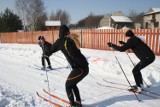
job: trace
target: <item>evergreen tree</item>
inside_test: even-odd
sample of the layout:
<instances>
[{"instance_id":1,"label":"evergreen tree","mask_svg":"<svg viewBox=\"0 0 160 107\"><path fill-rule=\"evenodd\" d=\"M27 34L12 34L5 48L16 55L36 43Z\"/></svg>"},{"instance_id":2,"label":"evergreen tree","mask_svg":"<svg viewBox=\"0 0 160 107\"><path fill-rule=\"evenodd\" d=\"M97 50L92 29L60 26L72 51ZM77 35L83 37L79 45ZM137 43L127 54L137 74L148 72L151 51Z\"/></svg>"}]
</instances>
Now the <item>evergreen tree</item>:
<instances>
[{"instance_id":1,"label":"evergreen tree","mask_svg":"<svg viewBox=\"0 0 160 107\"><path fill-rule=\"evenodd\" d=\"M0 32L17 32L17 30L21 30L23 28L22 23L22 22L19 17L7 8L4 12L5 13L1 13L0 16Z\"/></svg>"}]
</instances>

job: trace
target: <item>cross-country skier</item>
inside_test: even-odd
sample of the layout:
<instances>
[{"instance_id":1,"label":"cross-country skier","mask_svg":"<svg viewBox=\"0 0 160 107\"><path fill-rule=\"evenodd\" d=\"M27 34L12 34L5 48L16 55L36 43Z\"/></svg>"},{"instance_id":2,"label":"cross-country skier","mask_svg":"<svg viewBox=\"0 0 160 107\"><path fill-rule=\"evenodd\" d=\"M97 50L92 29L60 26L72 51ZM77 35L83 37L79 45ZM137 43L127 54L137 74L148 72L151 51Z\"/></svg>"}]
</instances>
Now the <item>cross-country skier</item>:
<instances>
[{"instance_id":1,"label":"cross-country skier","mask_svg":"<svg viewBox=\"0 0 160 107\"><path fill-rule=\"evenodd\" d=\"M70 102L70 106L73 107L82 107L80 94L79 91L78 86L77 88L77 83L79 83L89 72L88 62L87 61L83 54L81 52L77 43L69 36L70 32L68 27L65 25L61 25L60 29L59 30L59 37L54 44L53 44L51 49L51 53L57 52L57 51L61 50L64 55L71 66L72 68L72 70L69 75L66 81L65 88L66 86L66 91L68 98ZM74 95L75 97L77 99L74 99Z\"/></svg>"},{"instance_id":2,"label":"cross-country skier","mask_svg":"<svg viewBox=\"0 0 160 107\"><path fill-rule=\"evenodd\" d=\"M44 66L40 69L45 70L46 69L45 66L45 58L48 64L48 67L46 68L52 69L49 57L50 57L51 53L50 55L50 51L52 44L51 44L45 40L46 39L42 36L39 36L38 38L39 42L38 43L40 47L41 47L43 52L42 55L41 62L42 60L42 66Z\"/></svg>"},{"instance_id":3,"label":"cross-country skier","mask_svg":"<svg viewBox=\"0 0 160 107\"><path fill-rule=\"evenodd\" d=\"M133 69L132 71L136 84L137 85L131 86L130 92L131 91L141 91L141 90L143 87L143 82L142 75L140 71L140 70L144 68L150 64L155 60L155 56L151 49L140 39L134 35L134 33L130 30L128 30L125 34L126 37L130 37L129 38L126 43L122 41L119 41L120 44L122 44L122 46L118 46L109 42L108 45L108 46L113 48L117 50L122 52L127 50L130 49L131 49L136 56L137 56L140 61Z\"/></svg>"}]
</instances>

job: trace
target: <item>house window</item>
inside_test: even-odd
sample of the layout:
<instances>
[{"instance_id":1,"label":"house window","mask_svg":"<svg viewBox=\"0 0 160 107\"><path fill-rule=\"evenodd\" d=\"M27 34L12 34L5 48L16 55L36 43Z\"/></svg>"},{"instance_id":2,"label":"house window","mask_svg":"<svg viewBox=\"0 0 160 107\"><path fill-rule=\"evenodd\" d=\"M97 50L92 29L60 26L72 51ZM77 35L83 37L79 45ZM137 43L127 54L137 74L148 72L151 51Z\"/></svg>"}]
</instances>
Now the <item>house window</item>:
<instances>
[{"instance_id":1,"label":"house window","mask_svg":"<svg viewBox=\"0 0 160 107\"><path fill-rule=\"evenodd\" d=\"M148 22L146 22L146 24L145 28L148 28Z\"/></svg>"},{"instance_id":2,"label":"house window","mask_svg":"<svg viewBox=\"0 0 160 107\"><path fill-rule=\"evenodd\" d=\"M155 14L152 15L152 19L154 22L155 18Z\"/></svg>"},{"instance_id":3,"label":"house window","mask_svg":"<svg viewBox=\"0 0 160 107\"><path fill-rule=\"evenodd\" d=\"M159 22L154 22L154 27L159 27Z\"/></svg>"}]
</instances>

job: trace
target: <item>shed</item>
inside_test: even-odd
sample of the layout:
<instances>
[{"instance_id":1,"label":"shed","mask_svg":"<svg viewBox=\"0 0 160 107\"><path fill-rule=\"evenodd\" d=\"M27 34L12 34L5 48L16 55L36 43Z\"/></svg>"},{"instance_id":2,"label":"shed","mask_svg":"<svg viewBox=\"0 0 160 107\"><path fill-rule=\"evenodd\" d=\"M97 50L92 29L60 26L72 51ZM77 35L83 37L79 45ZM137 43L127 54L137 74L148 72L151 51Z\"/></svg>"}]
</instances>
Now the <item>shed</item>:
<instances>
[{"instance_id":1,"label":"shed","mask_svg":"<svg viewBox=\"0 0 160 107\"><path fill-rule=\"evenodd\" d=\"M125 16L111 16L111 22L113 27L118 28L123 28L125 25L127 27L131 27L133 22L132 21L132 20Z\"/></svg>"},{"instance_id":2,"label":"shed","mask_svg":"<svg viewBox=\"0 0 160 107\"><path fill-rule=\"evenodd\" d=\"M46 20L45 25L47 28L47 30L59 30L59 29L61 25L61 21L47 21Z\"/></svg>"}]
</instances>

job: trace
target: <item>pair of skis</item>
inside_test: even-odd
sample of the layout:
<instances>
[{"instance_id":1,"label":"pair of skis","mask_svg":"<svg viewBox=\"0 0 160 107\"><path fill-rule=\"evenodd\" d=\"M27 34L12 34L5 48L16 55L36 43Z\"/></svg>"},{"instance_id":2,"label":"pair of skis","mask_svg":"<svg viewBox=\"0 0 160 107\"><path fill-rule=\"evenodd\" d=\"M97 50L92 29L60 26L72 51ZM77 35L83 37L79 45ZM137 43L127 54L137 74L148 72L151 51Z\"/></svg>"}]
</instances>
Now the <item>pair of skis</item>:
<instances>
[{"instance_id":1,"label":"pair of skis","mask_svg":"<svg viewBox=\"0 0 160 107\"><path fill-rule=\"evenodd\" d=\"M65 106L66 107L69 107L70 103L66 100L59 97L53 94L52 94L44 89L43 90L44 92L51 97L57 100L62 102ZM45 101L49 103L55 107L65 107L63 106L61 105L46 98L41 95L37 92L36 91L37 96L44 100Z\"/></svg>"},{"instance_id":2,"label":"pair of skis","mask_svg":"<svg viewBox=\"0 0 160 107\"><path fill-rule=\"evenodd\" d=\"M47 68L45 71L49 72L47 71L58 71L60 69L68 69L70 67L66 66L68 67L64 67L52 68L53 69ZM34 67L29 65L28 67L31 68L43 71L45 70L41 69L41 66L34 64Z\"/></svg>"},{"instance_id":3,"label":"pair of skis","mask_svg":"<svg viewBox=\"0 0 160 107\"><path fill-rule=\"evenodd\" d=\"M46 72L50 71L55 70L57 69L51 69L47 68L46 70L41 69L41 67L37 65L33 64L35 65L33 66L28 65L29 68L38 70L43 71L48 71Z\"/></svg>"},{"instance_id":4,"label":"pair of skis","mask_svg":"<svg viewBox=\"0 0 160 107\"><path fill-rule=\"evenodd\" d=\"M118 83L110 81L108 81L104 79L102 80L108 83L113 85L105 85L97 82L97 84L101 85L102 86L112 88L126 91L131 92L133 91L129 91L126 87L129 87L129 85L121 84L123 83ZM133 92L138 95L139 94L149 97L153 98L158 99L160 100L160 94L155 92L144 89L143 88L141 92ZM119 87L119 86L123 86L123 87ZM126 88L123 88L124 86ZM114 85L116 86L113 86Z\"/></svg>"}]
</instances>

